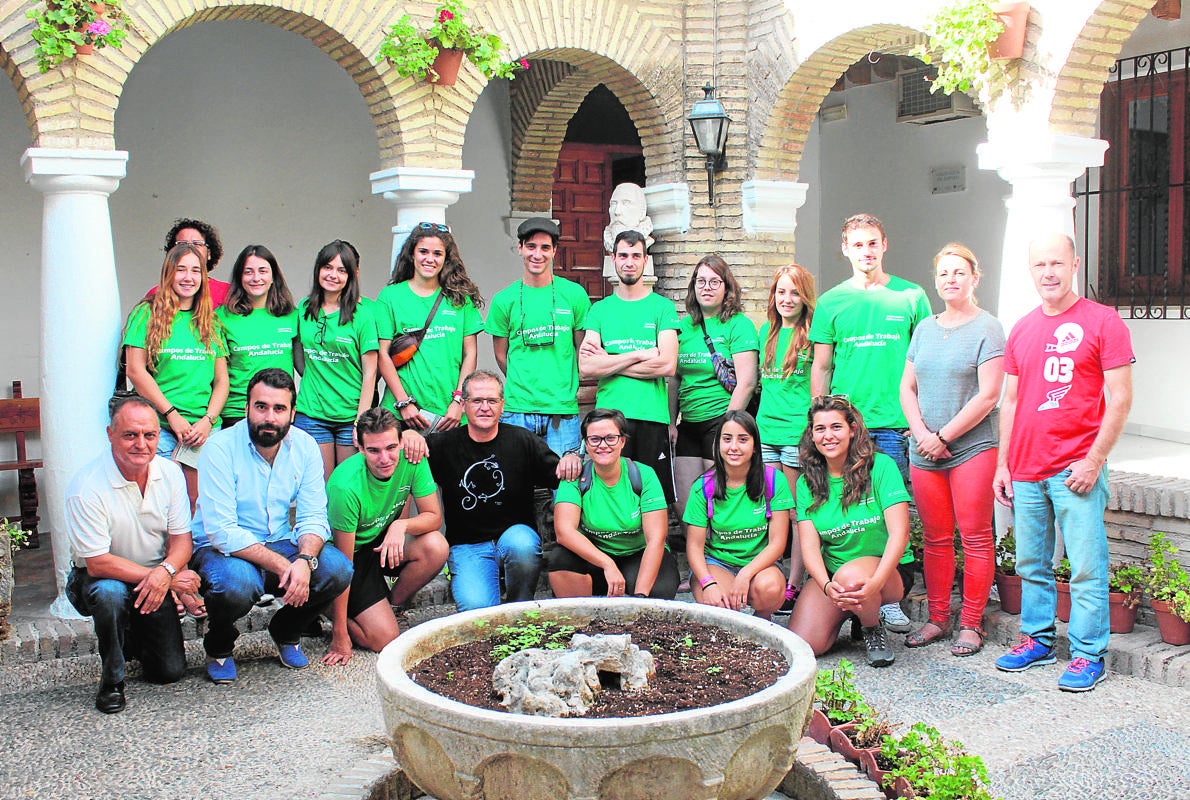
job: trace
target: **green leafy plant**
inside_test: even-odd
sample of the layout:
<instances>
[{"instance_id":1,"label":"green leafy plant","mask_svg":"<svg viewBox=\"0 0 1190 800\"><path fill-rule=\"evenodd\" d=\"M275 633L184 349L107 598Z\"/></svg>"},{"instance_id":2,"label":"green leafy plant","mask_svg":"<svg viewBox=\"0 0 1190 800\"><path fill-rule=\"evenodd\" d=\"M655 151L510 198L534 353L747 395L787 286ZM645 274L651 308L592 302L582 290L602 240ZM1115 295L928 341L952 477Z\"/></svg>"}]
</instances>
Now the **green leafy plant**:
<instances>
[{"instance_id":1,"label":"green leafy plant","mask_svg":"<svg viewBox=\"0 0 1190 800\"><path fill-rule=\"evenodd\" d=\"M1125 594L1123 605L1128 608L1133 608L1139 605L1146 576L1144 566L1136 562L1118 562L1109 567L1108 587L1110 592L1116 592Z\"/></svg>"},{"instance_id":2,"label":"green leafy plant","mask_svg":"<svg viewBox=\"0 0 1190 800\"><path fill-rule=\"evenodd\" d=\"M960 742L945 740L938 730L918 722L902 737L885 736L880 755L893 766L883 779L890 788L899 777L909 783L909 792L904 797L928 797L932 800L991 800L986 767L980 757L967 753Z\"/></svg>"},{"instance_id":3,"label":"green leafy plant","mask_svg":"<svg viewBox=\"0 0 1190 800\"><path fill-rule=\"evenodd\" d=\"M861 720L856 727L853 739L857 748L868 748L881 747L885 737L892 735L897 725L891 722L886 715L873 709L871 715Z\"/></svg>"},{"instance_id":4,"label":"green leafy plant","mask_svg":"<svg viewBox=\"0 0 1190 800\"><path fill-rule=\"evenodd\" d=\"M1072 574L1072 568L1068 558L1063 557L1055 567L1053 572L1055 581L1066 583L1070 582Z\"/></svg>"},{"instance_id":5,"label":"green leafy plant","mask_svg":"<svg viewBox=\"0 0 1190 800\"><path fill-rule=\"evenodd\" d=\"M437 77L433 64L441 49L459 49L488 79L499 78L513 79L516 72L530 68L528 60L510 61L504 60L501 55L504 45L499 36L485 32L482 28L470 26L465 19L467 7L457 0L444 0L435 11L435 21L424 31L419 31L408 14L403 15L389 30L378 51L376 62L387 61L401 77L424 77L432 73Z\"/></svg>"},{"instance_id":6,"label":"green leafy plant","mask_svg":"<svg viewBox=\"0 0 1190 800\"><path fill-rule=\"evenodd\" d=\"M519 651L532 648L563 649L569 645L569 640L576 630L575 626L542 619L541 611L529 610L516 623L497 626L492 637L492 658L497 663Z\"/></svg>"},{"instance_id":7,"label":"green leafy plant","mask_svg":"<svg viewBox=\"0 0 1190 800\"><path fill-rule=\"evenodd\" d=\"M925 30L929 38L929 46L919 45L909 53L929 66L937 57L938 63L937 75L932 80L931 92L941 91L948 94L958 91L975 93L1007 77L1007 68L990 58L989 47L1006 28L993 11L989 0L956 0L939 9L926 20Z\"/></svg>"},{"instance_id":8,"label":"green leafy plant","mask_svg":"<svg viewBox=\"0 0 1190 800\"><path fill-rule=\"evenodd\" d=\"M44 73L75 56L80 46L90 45L97 49L121 46L127 34L128 18L119 0L92 3L85 0L46 0L44 7L29 9L25 16L35 22L31 36L37 44L34 51L37 58L40 72Z\"/></svg>"},{"instance_id":9,"label":"green leafy plant","mask_svg":"<svg viewBox=\"0 0 1190 800\"><path fill-rule=\"evenodd\" d=\"M996 570L1005 575L1016 575L1016 545L1014 532L1013 528L1008 528L1005 534L995 545L996 565Z\"/></svg>"},{"instance_id":10,"label":"green leafy plant","mask_svg":"<svg viewBox=\"0 0 1190 800\"><path fill-rule=\"evenodd\" d=\"M1178 549L1163 532L1155 532L1150 536L1149 549L1149 566L1147 582L1147 588L1152 599L1169 603L1171 612L1185 621L1190 621L1190 577L1177 558Z\"/></svg>"},{"instance_id":11,"label":"green leafy plant","mask_svg":"<svg viewBox=\"0 0 1190 800\"><path fill-rule=\"evenodd\" d=\"M842 658L834 669L822 669L817 672L815 684L815 701L826 716L835 725L868 718L874 715L873 709L863 699L854 682L854 668L850 661Z\"/></svg>"},{"instance_id":12,"label":"green leafy plant","mask_svg":"<svg viewBox=\"0 0 1190 800\"><path fill-rule=\"evenodd\" d=\"M19 523L11 522L5 517L0 520L0 532L8 536L10 550L14 554L24 546L27 542L29 537L27 532L23 529Z\"/></svg>"}]
</instances>

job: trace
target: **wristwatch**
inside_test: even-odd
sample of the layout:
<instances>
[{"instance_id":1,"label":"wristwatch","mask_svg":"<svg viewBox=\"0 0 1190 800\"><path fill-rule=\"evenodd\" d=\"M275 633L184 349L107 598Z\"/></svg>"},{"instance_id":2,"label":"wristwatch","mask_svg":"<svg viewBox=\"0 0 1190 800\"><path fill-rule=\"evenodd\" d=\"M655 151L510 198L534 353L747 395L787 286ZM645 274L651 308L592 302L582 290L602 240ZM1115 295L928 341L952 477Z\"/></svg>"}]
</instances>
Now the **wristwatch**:
<instances>
[{"instance_id":1,"label":"wristwatch","mask_svg":"<svg viewBox=\"0 0 1190 800\"><path fill-rule=\"evenodd\" d=\"M163 561L158 565L166 570L168 574L172 577L176 576L177 570L174 566L167 561Z\"/></svg>"},{"instance_id":2,"label":"wristwatch","mask_svg":"<svg viewBox=\"0 0 1190 800\"><path fill-rule=\"evenodd\" d=\"M307 561L311 572L315 571L318 567L319 563L317 557L312 555L299 553L294 560L303 560Z\"/></svg>"},{"instance_id":3,"label":"wristwatch","mask_svg":"<svg viewBox=\"0 0 1190 800\"><path fill-rule=\"evenodd\" d=\"M395 404L396 409L399 411L410 405L415 405L417 401L412 395L409 395L407 399L402 401L398 400Z\"/></svg>"}]
</instances>

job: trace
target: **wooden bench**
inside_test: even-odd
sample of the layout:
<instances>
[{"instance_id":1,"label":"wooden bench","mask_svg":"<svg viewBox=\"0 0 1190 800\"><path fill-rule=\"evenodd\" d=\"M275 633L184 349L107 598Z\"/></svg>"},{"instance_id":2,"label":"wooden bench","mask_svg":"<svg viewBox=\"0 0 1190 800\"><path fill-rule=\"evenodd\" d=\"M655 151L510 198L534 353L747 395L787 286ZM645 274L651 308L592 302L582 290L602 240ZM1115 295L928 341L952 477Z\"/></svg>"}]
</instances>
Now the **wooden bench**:
<instances>
[{"instance_id":1,"label":"wooden bench","mask_svg":"<svg viewBox=\"0 0 1190 800\"><path fill-rule=\"evenodd\" d=\"M18 470L18 488L21 516L21 527L30 534L27 547L39 548L38 521L38 491L34 470L44 467L42 460L28 460L26 449L26 435L40 433L40 407L38 398L24 398L21 381L12 381L12 399L0 399L0 434L13 434L16 442L16 460L0 462L0 470Z\"/></svg>"}]
</instances>

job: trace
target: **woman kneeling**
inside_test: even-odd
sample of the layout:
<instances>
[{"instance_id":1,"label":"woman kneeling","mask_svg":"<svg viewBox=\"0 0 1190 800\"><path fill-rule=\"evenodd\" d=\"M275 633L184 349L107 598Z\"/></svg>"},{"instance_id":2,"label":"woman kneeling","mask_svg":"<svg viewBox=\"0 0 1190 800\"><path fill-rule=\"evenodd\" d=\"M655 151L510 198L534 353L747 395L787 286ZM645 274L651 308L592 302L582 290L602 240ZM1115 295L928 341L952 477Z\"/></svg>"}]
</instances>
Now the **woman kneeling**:
<instances>
[{"instance_id":1,"label":"woman kneeling","mask_svg":"<svg viewBox=\"0 0 1190 800\"><path fill-rule=\"evenodd\" d=\"M547 566L551 587L556 597L603 595L674 599L679 581L677 563L665 544L668 524L666 499L654 469L621 457L626 437L624 415L618 410L594 409L583 418L581 430L590 459L578 481L562 481L557 491L554 515L557 546L548 555Z\"/></svg>"},{"instance_id":2,"label":"woman kneeling","mask_svg":"<svg viewBox=\"0 0 1190 800\"><path fill-rule=\"evenodd\" d=\"M897 565L912 560L907 548L909 526L908 495L894 461L876 450L859 412L844 396L822 396L811 401L808 426L800 443L801 476L796 487L799 538L806 570L811 578L805 585L792 614L788 627L810 644L817 656L827 652L836 640L841 623L853 613L860 621L870 666L889 666L895 658L879 613L881 604L899 602L907 589Z\"/></svg>"}]
</instances>

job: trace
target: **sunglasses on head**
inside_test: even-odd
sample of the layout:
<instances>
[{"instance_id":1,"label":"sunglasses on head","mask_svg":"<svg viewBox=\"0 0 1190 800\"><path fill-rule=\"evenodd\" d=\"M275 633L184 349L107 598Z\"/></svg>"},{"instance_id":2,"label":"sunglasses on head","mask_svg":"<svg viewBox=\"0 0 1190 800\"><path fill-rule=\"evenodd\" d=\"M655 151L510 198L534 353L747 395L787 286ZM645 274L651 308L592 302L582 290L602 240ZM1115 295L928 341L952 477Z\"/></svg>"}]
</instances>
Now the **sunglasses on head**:
<instances>
[{"instance_id":1,"label":"sunglasses on head","mask_svg":"<svg viewBox=\"0 0 1190 800\"><path fill-rule=\"evenodd\" d=\"M451 232L450 227L444 224L429 222L420 222L416 227L421 230L432 230L440 232L449 233Z\"/></svg>"}]
</instances>

